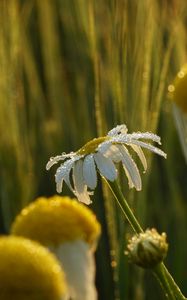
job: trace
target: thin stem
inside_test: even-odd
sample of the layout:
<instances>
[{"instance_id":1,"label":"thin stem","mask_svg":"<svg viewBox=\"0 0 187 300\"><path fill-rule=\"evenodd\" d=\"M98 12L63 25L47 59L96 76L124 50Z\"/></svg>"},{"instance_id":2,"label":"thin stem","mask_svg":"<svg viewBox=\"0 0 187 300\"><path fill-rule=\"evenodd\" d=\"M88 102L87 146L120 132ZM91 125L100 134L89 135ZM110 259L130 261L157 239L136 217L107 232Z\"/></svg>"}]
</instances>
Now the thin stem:
<instances>
[{"instance_id":1,"label":"thin stem","mask_svg":"<svg viewBox=\"0 0 187 300\"><path fill-rule=\"evenodd\" d=\"M165 273L165 277L166 276L169 283L170 287L172 287L172 289L177 300L183 300L187 299L182 293L178 286L175 282L173 278L168 270L164 264L162 262L161 266Z\"/></svg>"},{"instance_id":2,"label":"thin stem","mask_svg":"<svg viewBox=\"0 0 187 300\"><path fill-rule=\"evenodd\" d=\"M162 287L166 298L172 300L187 300L187 299L182 293L169 272L163 263L160 263L152 270ZM142 233L144 232L141 226L135 216L133 212L127 202L121 190L116 181L112 182L110 182L106 181L110 188L117 202L128 221L136 234Z\"/></svg>"},{"instance_id":3,"label":"thin stem","mask_svg":"<svg viewBox=\"0 0 187 300\"><path fill-rule=\"evenodd\" d=\"M165 269L164 271L163 265L159 264L160 265L157 265L153 271L153 272L160 284L165 294L165 296L167 299L176 300L177 298L175 296L173 291L170 287L170 285L166 274L165 273Z\"/></svg>"},{"instance_id":4,"label":"thin stem","mask_svg":"<svg viewBox=\"0 0 187 300\"><path fill-rule=\"evenodd\" d=\"M106 181L110 188L114 196L117 201L117 202L127 219L130 224L135 232L136 233L138 234L143 232L143 230L140 225L138 221L132 211L123 195L123 194L116 181L112 182L110 182Z\"/></svg>"}]
</instances>

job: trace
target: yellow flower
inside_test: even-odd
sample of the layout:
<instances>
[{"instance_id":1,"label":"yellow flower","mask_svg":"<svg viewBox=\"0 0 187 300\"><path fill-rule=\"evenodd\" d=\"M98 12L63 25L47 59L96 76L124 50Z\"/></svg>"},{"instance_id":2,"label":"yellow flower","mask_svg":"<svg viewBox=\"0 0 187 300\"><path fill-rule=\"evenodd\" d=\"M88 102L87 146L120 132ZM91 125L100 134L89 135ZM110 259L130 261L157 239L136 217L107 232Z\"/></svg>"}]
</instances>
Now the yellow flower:
<instances>
[{"instance_id":1,"label":"yellow flower","mask_svg":"<svg viewBox=\"0 0 187 300\"><path fill-rule=\"evenodd\" d=\"M168 88L169 94L170 97L177 106L185 113L187 113L187 64L185 65L184 65L178 73L173 82Z\"/></svg>"},{"instance_id":2,"label":"yellow flower","mask_svg":"<svg viewBox=\"0 0 187 300\"><path fill-rule=\"evenodd\" d=\"M65 299L66 287L64 275L60 266L54 255L42 246L37 243L24 238L11 236L7 237L0 237L0 299L3 300L55 300L61 300Z\"/></svg>"},{"instance_id":3,"label":"yellow flower","mask_svg":"<svg viewBox=\"0 0 187 300\"><path fill-rule=\"evenodd\" d=\"M169 91L169 97L173 102L174 103L173 108L173 112L175 120L176 126L180 140L181 146L187 163L187 65L186 63L181 69L174 80L173 84L169 85L168 89Z\"/></svg>"},{"instance_id":4,"label":"yellow flower","mask_svg":"<svg viewBox=\"0 0 187 300\"><path fill-rule=\"evenodd\" d=\"M83 205L79 203L74 199L68 197L52 196L54 197L48 198L41 197L27 207L23 209L14 222L11 230L12 234L24 236L36 240L45 245L49 245L53 246L69 241L80 239L87 243L94 248L101 231L100 225L92 211Z\"/></svg>"},{"instance_id":5,"label":"yellow flower","mask_svg":"<svg viewBox=\"0 0 187 300\"><path fill-rule=\"evenodd\" d=\"M92 211L82 204L75 200L65 197L55 196L48 199L46 198L38 198L35 202L24 208L13 224L12 229L12 234L16 235L20 235L39 241L50 249L58 258L61 263L67 279L69 293L72 299L81 300L97 300L97 293L95 287L95 270L94 253L101 230L100 225Z\"/></svg>"}]
</instances>

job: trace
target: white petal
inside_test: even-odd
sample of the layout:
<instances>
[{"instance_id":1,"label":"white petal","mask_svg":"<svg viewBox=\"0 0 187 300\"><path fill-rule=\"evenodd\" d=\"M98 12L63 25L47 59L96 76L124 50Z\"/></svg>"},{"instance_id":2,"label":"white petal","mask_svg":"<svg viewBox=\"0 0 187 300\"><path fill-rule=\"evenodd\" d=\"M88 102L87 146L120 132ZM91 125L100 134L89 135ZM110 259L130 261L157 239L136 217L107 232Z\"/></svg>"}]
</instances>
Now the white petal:
<instances>
[{"instance_id":1,"label":"white petal","mask_svg":"<svg viewBox=\"0 0 187 300\"><path fill-rule=\"evenodd\" d=\"M116 162L116 163L120 161L121 160L121 156L119 154L119 150L115 147L116 146L112 144L112 140L108 140L110 141L106 141L100 144L96 150L102 154L106 157L108 157L112 159L112 161Z\"/></svg>"},{"instance_id":2,"label":"white petal","mask_svg":"<svg viewBox=\"0 0 187 300\"><path fill-rule=\"evenodd\" d=\"M123 166L126 176L128 180L128 184L130 189L134 187L135 187L135 186L128 171L126 167L123 165Z\"/></svg>"},{"instance_id":3,"label":"white petal","mask_svg":"<svg viewBox=\"0 0 187 300\"><path fill-rule=\"evenodd\" d=\"M143 142L138 140L131 140L130 142L126 142L126 144L132 144L140 146L149 150L159 155L164 157L165 159L167 156L167 154L160 149L148 143Z\"/></svg>"},{"instance_id":4,"label":"white petal","mask_svg":"<svg viewBox=\"0 0 187 300\"><path fill-rule=\"evenodd\" d=\"M97 151L101 153L101 154L105 154L111 146L112 144L113 143L109 140L104 142L103 142L100 144L99 145L97 149L95 150Z\"/></svg>"},{"instance_id":5,"label":"white petal","mask_svg":"<svg viewBox=\"0 0 187 300\"><path fill-rule=\"evenodd\" d=\"M87 186L85 184L84 189L81 193L75 192L75 196L77 197L78 201L79 201L87 205L91 204L92 202L90 198L90 195L93 195L93 193L89 193L87 190Z\"/></svg>"},{"instance_id":6,"label":"white petal","mask_svg":"<svg viewBox=\"0 0 187 300\"><path fill-rule=\"evenodd\" d=\"M57 247L48 247L57 257L61 264L66 276L69 292L71 299L82 300L97 300L97 294L95 286L95 266L94 255L90 250L89 245L85 242L81 240L75 240L77 241L67 242L62 244Z\"/></svg>"},{"instance_id":7,"label":"white petal","mask_svg":"<svg viewBox=\"0 0 187 300\"><path fill-rule=\"evenodd\" d=\"M140 133L142 132L138 132L136 133L128 134L127 136L132 139L147 139L157 142L159 144L161 144L160 139L161 138L157 135L150 132Z\"/></svg>"},{"instance_id":8,"label":"white petal","mask_svg":"<svg viewBox=\"0 0 187 300\"><path fill-rule=\"evenodd\" d=\"M74 193L75 192L70 181L70 173L71 169L68 174L67 172L67 174L64 178L65 183L66 183L70 190Z\"/></svg>"},{"instance_id":9,"label":"white petal","mask_svg":"<svg viewBox=\"0 0 187 300\"><path fill-rule=\"evenodd\" d=\"M83 164L83 175L86 185L92 189L95 189L97 184L97 176L95 164L93 156L93 154L90 154L85 157Z\"/></svg>"},{"instance_id":10,"label":"white petal","mask_svg":"<svg viewBox=\"0 0 187 300\"><path fill-rule=\"evenodd\" d=\"M137 190L141 190L142 185L141 183L141 179L138 168L128 151L126 147L122 145L119 145L117 146L120 151L122 155L122 163L124 168L129 176L131 180L131 182L129 179L129 183L131 187L133 185L136 189Z\"/></svg>"},{"instance_id":11,"label":"white petal","mask_svg":"<svg viewBox=\"0 0 187 300\"><path fill-rule=\"evenodd\" d=\"M75 163L73 170L73 174L74 188L75 192L74 192L79 201L84 203L88 205L89 204L93 201L90 200L89 194L87 190L87 186L84 180L83 175L83 162L84 161L80 160L79 161Z\"/></svg>"},{"instance_id":12,"label":"white petal","mask_svg":"<svg viewBox=\"0 0 187 300\"><path fill-rule=\"evenodd\" d=\"M121 153L120 153L118 148L114 145L111 145L109 149L104 153L104 157L105 156L109 158L115 163L119 163L121 160Z\"/></svg>"},{"instance_id":13,"label":"white petal","mask_svg":"<svg viewBox=\"0 0 187 300\"><path fill-rule=\"evenodd\" d=\"M129 144L132 148L137 154L141 161L144 168L144 171L148 170L147 169L147 162L144 154L140 146L135 145L133 144Z\"/></svg>"},{"instance_id":14,"label":"white petal","mask_svg":"<svg viewBox=\"0 0 187 300\"><path fill-rule=\"evenodd\" d=\"M116 169L114 164L111 159L106 157L100 153L99 152L94 154L94 158L96 162L98 168L102 176L106 177L108 180L113 181L117 178L117 169Z\"/></svg>"},{"instance_id":15,"label":"white petal","mask_svg":"<svg viewBox=\"0 0 187 300\"><path fill-rule=\"evenodd\" d=\"M66 161L57 169L55 176L56 188L58 193L60 193L62 190L63 180L66 180L66 183L69 182L69 175L72 167L75 162L75 161L80 159L80 156L77 155L70 159Z\"/></svg>"},{"instance_id":16,"label":"white petal","mask_svg":"<svg viewBox=\"0 0 187 300\"><path fill-rule=\"evenodd\" d=\"M120 134L116 136L113 136L111 141L114 143L130 143L132 140L147 139L154 141L160 144L160 137L152 133L146 132L147 133L142 133L136 132L138 133L126 134Z\"/></svg>"},{"instance_id":17,"label":"white petal","mask_svg":"<svg viewBox=\"0 0 187 300\"><path fill-rule=\"evenodd\" d=\"M46 170L48 170L55 164L62 160L62 161L67 158L72 157L77 154L73 152L72 152L68 154L64 153L61 154L63 155L54 156L56 157L51 157L46 166Z\"/></svg>"},{"instance_id":18,"label":"white petal","mask_svg":"<svg viewBox=\"0 0 187 300\"><path fill-rule=\"evenodd\" d=\"M56 189L57 193L61 193L62 192L63 182L63 178L62 180L56 183Z\"/></svg>"},{"instance_id":19,"label":"white petal","mask_svg":"<svg viewBox=\"0 0 187 300\"><path fill-rule=\"evenodd\" d=\"M108 132L107 136L114 136L120 134L126 134L128 130L125 124L121 124L123 125L118 125Z\"/></svg>"}]
</instances>

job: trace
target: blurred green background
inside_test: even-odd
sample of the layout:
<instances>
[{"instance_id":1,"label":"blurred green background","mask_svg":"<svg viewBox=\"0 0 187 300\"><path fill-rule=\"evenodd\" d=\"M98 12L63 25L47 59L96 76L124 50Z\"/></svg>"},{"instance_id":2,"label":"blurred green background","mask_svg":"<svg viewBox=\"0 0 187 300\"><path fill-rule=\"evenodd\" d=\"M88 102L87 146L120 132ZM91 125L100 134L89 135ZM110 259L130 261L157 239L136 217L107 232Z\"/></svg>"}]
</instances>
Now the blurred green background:
<instances>
[{"instance_id":1,"label":"blurred green background","mask_svg":"<svg viewBox=\"0 0 187 300\"><path fill-rule=\"evenodd\" d=\"M130 131L152 131L160 135L163 143L162 148L168 155L167 160L146 153L148 159L149 169L146 174L142 174L143 188L141 192L129 191L126 178L122 175L120 179L125 195L144 227L155 227L161 232L166 230L170 246L166 264L184 293L187 295L187 287L185 283L187 276L187 169L176 130L172 110L172 105L167 96L167 88L182 65L186 63L187 29L187 7L186 0L71 0L1 0L0 5L0 189L0 225L1 233L8 233L12 222L20 209L39 196L49 196L55 194L54 171L46 172L45 166L50 156L76 150L90 139L104 134L117 124L125 123ZM160 288L151 274L128 264L124 251L128 238L132 232L123 218L106 186L100 181L91 207L102 224L102 235L96 255L97 269L96 282L100 300L151 300L162 299ZM63 194L72 196L65 187Z\"/></svg>"}]
</instances>

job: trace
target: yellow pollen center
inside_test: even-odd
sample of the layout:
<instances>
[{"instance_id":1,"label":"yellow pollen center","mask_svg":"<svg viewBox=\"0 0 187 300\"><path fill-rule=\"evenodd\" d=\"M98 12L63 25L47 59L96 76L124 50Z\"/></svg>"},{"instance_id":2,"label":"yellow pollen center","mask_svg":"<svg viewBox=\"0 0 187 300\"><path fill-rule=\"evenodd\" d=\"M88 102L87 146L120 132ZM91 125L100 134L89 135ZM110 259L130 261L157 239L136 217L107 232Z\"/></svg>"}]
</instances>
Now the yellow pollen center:
<instances>
[{"instance_id":1,"label":"yellow pollen center","mask_svg":"<svg viewBox=\"0 0 187 300\"><path fill-rule=\"evenodd\" d=\"M80 155L87 155L95 152L95 151L99 145L100 144L105 141L110 139L110 137L106 136L104 137L95 138L87 143L81 148L77 151L77 154Z\"/></svg>"},{"instance_id":2,"label":"yellow pollen center","mask_svg":"<svg viewBox=\"0 0 187 300\"><path fill-rule=\"evenodd\" d=\"M42 246L37 243L27 239L19 237L7 236L0 237L0 300L12 300L10 299L18 300L34 300L38 299L43 300L56 300L65 299L66 289L65 276L58 261L55 256Z\"/></svg>"},{"instance_id":3,"label":"yellow pollen center","mask_svg":"<svg viewBox=\"0 0 187 300\"><path fill-rule=\"evenodd\" d=\"M53 246L57 246L62 243L80 239L94 247L97 242L101 230L100 225L96 218L95 214L89 209L74 199L67 197L54 196L49 198L41 197L23 209L21 213L16 218L12 226L11 231L12 234L26 237L37 241L46 246L52 245Z\"/></svg>"}]
</instances>

